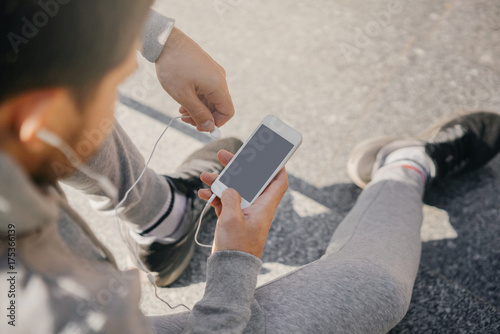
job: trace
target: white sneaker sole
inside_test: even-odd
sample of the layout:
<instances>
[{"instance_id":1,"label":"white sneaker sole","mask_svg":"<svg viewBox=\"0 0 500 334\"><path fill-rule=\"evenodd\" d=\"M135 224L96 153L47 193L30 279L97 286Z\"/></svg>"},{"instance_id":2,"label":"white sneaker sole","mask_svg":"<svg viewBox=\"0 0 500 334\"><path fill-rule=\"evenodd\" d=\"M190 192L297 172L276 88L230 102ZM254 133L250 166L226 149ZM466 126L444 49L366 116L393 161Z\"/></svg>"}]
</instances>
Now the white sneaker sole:
<instances>
[{"instance_id":1,"label":"white sneaker sole","mask_svg":"<svg viewBox=\"0 0 500 334\"><path fill-rule=\"evenodd\" d=\"M350 154L347 165L347 172L351 180L360 188L364 189L371 179L372 171L378 153L382 147L391 142L398 139L403 139L399 137L386 136L382 137L370 138L356 145Z\"/></svg>"}]
</instances>

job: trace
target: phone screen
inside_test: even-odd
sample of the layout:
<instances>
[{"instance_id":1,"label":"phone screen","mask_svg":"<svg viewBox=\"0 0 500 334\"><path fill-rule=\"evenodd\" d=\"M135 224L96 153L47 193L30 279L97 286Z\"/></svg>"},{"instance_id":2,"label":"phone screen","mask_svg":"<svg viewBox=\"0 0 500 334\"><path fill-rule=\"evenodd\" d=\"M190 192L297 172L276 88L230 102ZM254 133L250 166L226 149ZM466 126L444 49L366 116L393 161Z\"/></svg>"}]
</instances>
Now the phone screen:
<instances>
[{"instance_id":1,"label":"phone screen","mask_svg":"<svg viewBox=\"0 0 500 334\"><path fill-rule=\"evenodd\" d=\"M266 126L262 124L260 126L226 171L222 174L219 180L228 187L236 190L246 201L251 202L255 196L292 149L294 145Z\"/></svg>"}]
</instances>

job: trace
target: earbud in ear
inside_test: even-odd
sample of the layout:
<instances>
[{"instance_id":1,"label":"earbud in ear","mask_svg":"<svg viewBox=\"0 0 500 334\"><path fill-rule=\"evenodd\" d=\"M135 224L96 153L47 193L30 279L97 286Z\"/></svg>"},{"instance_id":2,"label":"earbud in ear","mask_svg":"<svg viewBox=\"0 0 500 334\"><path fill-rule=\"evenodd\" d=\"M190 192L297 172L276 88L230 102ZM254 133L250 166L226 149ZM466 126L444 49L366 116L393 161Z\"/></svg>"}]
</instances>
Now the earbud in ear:
<instances>
[{"instance_id":1,"label":"earbud in ear","mask_svg":"<svg viewBox=\"0 0 500 334\"><path fill-rule=\"evenodd\" d=\"M118 198L118 191L111 181L105 177L99 174L95 173L83 163L80 159L68 144L66 144L63 140L53 133L46 129L42 128L37 132L36 136L41 140L52 147L56 148L64 154L68 160L75 168L79 170L90 178L97 181L102 191L108 195L112 199L117 202Z\"/></svg>"},{"instance_id":2,"label":"earbud in ear","mask_svg":"<svg viewBox=\"0 0 500 334\"><path fill-rule=\"evenodd\" d=\"M47 144L56 148L60 149L64 147L64 143L63 142L58 136L46 129L42 128L37 132L36 136L41 140Z\"/></svg>"}]
</instances>

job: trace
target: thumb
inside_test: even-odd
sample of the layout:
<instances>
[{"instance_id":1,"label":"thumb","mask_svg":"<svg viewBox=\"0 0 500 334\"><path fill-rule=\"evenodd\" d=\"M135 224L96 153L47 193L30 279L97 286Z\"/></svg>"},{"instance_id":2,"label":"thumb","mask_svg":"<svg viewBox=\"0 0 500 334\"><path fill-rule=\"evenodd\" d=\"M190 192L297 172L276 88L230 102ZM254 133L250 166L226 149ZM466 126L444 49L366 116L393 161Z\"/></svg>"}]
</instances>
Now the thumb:
<instances>
[{"instance_id":1,"label":"thumb","mask_svg":"<svg viewBox=\"0 0 500 334\"><path fill-rule=\"evenodd\" d=\"M241 207L241 198L239 194L236 190L229 188L223 192L221 197L222 209L220 217L223 221L227 221L242 220L243 215Z\"/></svg>"},{"instance_id":2,"label":"thumb","mask_svg":"<svg viewBox=\"0 0 500 334\"><path fill-rule=\"evenodd\" d=\"M215 125L213 115L205 104L200 100L198 96L194 91L190 91L186 97L181 101L181 105L185 108L193 120L197 125L198 130L203 131L212 131Z\"/></svg>"}]
</instances>

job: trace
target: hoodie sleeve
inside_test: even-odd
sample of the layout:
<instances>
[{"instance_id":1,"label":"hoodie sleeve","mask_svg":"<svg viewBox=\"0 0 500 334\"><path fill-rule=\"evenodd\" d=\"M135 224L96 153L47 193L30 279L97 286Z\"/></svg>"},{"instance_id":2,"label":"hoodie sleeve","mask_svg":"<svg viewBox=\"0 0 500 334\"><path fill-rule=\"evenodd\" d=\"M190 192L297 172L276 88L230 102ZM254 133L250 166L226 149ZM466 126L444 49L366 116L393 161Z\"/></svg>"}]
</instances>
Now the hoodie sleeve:
<instances>
[{"instance_id":1,"label":"hoodie sleeve","mask_svg":"<svg viewBox=\"0 0 500 334\"><path fill-rule=\"evenodd\" d=\"M158 59L169 36L175 24L175 20L164 16L151 9L145 25L143 35L143 46L142 55L149 61L154 63Z\"/></svg>"},{"instance_id":2,"label":"hoodie sleeve","mask_svg":"<svg viewBox=\"0 0 500 334\"><path fill-rule=\"evenodd\" d=\"M246 328L251 316L258 273L262 263L260 259L250 254L237 251L217 251L208 259L207 274L207 280L204 297L194 307L188 319L188 323L184 333L242 333Z\"/></svg>"}]
</instances>

